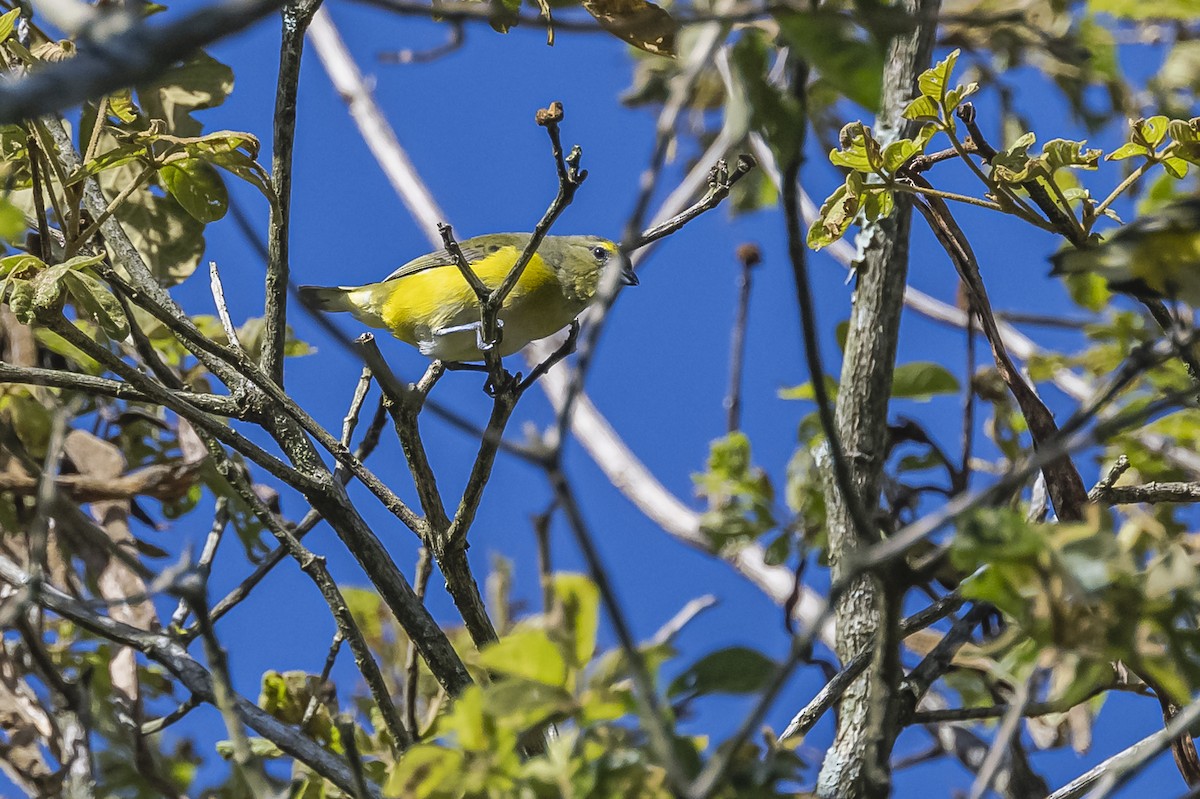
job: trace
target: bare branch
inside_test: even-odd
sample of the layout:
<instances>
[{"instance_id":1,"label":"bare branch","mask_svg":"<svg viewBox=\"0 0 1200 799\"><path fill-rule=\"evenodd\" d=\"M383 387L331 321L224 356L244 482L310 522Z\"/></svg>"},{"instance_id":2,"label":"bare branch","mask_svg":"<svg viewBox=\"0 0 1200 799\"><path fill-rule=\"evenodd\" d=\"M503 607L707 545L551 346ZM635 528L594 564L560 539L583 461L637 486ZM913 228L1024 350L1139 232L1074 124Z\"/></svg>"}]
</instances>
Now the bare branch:
<instances>
[{"instance_id":1,"label":"bare branch","mask_svg":"<svg viewBox=\"0 0 1200 799\"><path fill-rule=\"evenodd\" d=\"M149 396L128 383L105 378L53 369L17 365L0 361L0 383L11 383L44 386L135 402L157 402ZM173 399L190 404L203 412L234 418L241 418L245 411L234 398L215 394L201 394L184 391L169 391Z\"/></svg>"},{"instance_id":2,"label":"bare branch","mask_svg":"<svg viewBox=\"0 0 1200 799\"><path fill-rule=\"evenodd\" d=\"M279 385L283 385L283 368L286 333L287 293L290 273L289 247L292 176L292 158L296 125L297 95L305 33L322 0L285 0L282 5L282 32L274 114L271 181L275 200L271 205L268 231L268 259L265 287L264 325L261 358L262 370Z\"/></svg>"},{"instance_id":3,"label":"bare branch","mask_svg":"<svg viewBox=\"0 0 1200 799\"><path fill-rule=\"evenodd\" d=\"M319 9L312 20L308 34L333 85L345 102L363 137L395 191L419 225L432 247L442 246L437 225L448 218L422 181L381 110L376 103L368 86L326 10Z\"/></svg>"},{"instance_id":4,"label":"bare branch","mask_svg":"<svg viewBox=\"0 0 1200 799\"><path fill-rule=\"evenodd\" d=\"M242 346L238 338L237 332L230 316L224 294L224 289L220 277L216 261L209 261L210 277L210 286L218 316L230 345L241 350Z\"/></svg>"},{"instance_id":5,"label":"bare branch","mask_svg":"<svg viewBox=\"0 0 1200 799\"><path fill-rule=\"evenodd\" d=\"M853 659L827 683L801 711L794 716L780 736L780 740L785 740L791 737L806 735L825 713L829 709L839 700L846 689L865 669L870 662L871 656L869 652L863 652Z\"/></svg>"},{"instance_id":6,"label":"bare branch","mask_svg":"<svg viewBox=\"0 0 1200 799\"><path fill-rule=\"evenodd\" d=\"M177 643L164 633L141 630L95 613L78 601L45 583L33 583L29 575L8 558L0 555L0 580L16 588L30 591L33 601L97 635L137 650L164 667L178 678L183 686L206 703L215 704L211 675ZM325 750L301 732L280 722L243 697L235 696L233 700L234 708L242 722L281 748L284 752L302 762L344 790L353 790L353 778L345 763Z\"/></svg>"},{"instance_id":7,"label":"bare branch","mask_svg":"<svg viewBox=\"0 0 1200 799\"><path fill-rule=\"evenodd\" d=\"M84 33L103 30L112 32L100 39L83 39L74 58L50 64L0 89L0 124L12 123L65 109L86 100L97 98L120 88L144 82L198 48L243 29L272 12L279 4L278 0L221 0L212 5L163 24L156 16L143 19L138 15L114 10L88 27Z\"/></svg>"}]
</instances>

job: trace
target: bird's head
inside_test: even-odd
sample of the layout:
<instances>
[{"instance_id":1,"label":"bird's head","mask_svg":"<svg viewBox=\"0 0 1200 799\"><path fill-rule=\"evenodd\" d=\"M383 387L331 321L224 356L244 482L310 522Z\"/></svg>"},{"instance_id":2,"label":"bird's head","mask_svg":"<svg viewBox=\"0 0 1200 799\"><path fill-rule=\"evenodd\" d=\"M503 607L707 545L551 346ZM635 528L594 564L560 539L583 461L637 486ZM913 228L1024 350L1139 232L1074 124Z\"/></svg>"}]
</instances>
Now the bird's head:
<instances>
[{"instance_id":1,"label":"bird's head","mask_svg":"<svg viewBox=\"0 0 1200 799\"><path fill-rule=\"evenodd\" d=\"M547 240L541 251L554 267L565 293L573 299L586 303L595 298L604 276L614 270L619 270L621 285L636 285L640 282L633 271L629 261L614 242L597 236L563 236Z\"/></svg>"}]
</instances>

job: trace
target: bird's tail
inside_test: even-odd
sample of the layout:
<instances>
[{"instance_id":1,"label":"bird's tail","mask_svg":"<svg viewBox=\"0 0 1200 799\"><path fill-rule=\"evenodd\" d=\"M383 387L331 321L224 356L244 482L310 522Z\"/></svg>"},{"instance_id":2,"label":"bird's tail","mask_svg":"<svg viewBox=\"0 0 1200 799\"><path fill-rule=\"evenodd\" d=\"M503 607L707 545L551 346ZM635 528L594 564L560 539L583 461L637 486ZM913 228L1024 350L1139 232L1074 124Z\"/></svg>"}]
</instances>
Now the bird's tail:
<instances>
[{"instance_id":1,"label":"bird's tail","mask_svg":"<svg viewBox=\"0 0 1200 799\"><path fill-rule=\"evenodd\" d=\"M352 288L342 287L300 286L299 291L300 299L305 305L314 310L326 312L343 312L356 311L357 307L351 296Z\"/></svg>"}]
</instances>

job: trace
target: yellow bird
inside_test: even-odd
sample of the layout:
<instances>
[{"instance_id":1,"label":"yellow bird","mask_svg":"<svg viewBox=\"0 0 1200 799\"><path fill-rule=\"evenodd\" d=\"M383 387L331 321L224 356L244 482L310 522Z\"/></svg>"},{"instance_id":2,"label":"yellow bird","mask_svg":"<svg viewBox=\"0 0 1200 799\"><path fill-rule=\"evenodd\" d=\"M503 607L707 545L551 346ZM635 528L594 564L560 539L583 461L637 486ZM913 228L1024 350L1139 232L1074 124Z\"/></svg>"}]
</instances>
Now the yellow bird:
<instances>
[{"instance_id":1,"label":"yellow bird","mask_svg":"<svg viewBox=\"0 0 1200 799\"><path fill-rule=\"evenodd\" d=\"M480 328L480 309L475 294L446 250L439 250L410 261L379 282L358 286L323 287L304 286L299 289L302 301L313 309L330 312L347 311L366 326L386 329L428 357L453 362L476 361L484 359ZM617 268L623 285L637 285L638 279L614 242L595 236L546 236L531 259L497 314L501 327L500 356L513 354L530 342L550 335L571 323L596 297L604 273ZM526 232L482 235L459 243L472 271L493 291L504 279L531 238Z\"/></svg>"},{"instance_id":2,"label":"yellow bird","mask_svg":"<svg viewBox=\"0 0 1200 799\"><path fill-rule=\"evenodd\" d=\"M1200 309L1200 199L1192 198L1173 202L1154 213L1142 217L1118 229L1102 242L1079 249L1064 250L1051 258L1054 268L1051 274L1094 273L1104 277L1111 289L1141 297L1179 300Z\"/></svg>"}]
</instances>

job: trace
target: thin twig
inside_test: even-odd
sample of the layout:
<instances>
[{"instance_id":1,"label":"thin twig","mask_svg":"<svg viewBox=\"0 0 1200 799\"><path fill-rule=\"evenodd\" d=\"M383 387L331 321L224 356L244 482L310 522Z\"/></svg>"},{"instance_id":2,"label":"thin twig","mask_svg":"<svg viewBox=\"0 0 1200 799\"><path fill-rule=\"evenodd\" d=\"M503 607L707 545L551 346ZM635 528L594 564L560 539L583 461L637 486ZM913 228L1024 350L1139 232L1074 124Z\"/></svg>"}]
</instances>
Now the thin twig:
<instances>
[{"instance_id":1,"label":"thin twig","mask_svg":"<svg viewBox=\"0 0 1200 799\"><path fill-rule=\"evenodd\" d=\"M205 541L200 557L195 565L195 569L206 579L211 569L211 564L224 533L228 526L230 517L227 498L222 496L217 498L214 509L213 522ZM180 628L186 620L189 609L189 604L184 598L180 598L179 603L169 622L169 628L174 629ZM210 616L210 623L216 620Z\"/></svg>"},{"instance_id":2,"label":"thin twig","mask_svg":"<svg viewBox=\"0 0 1200 799\"><path fill-rule=\"evenodd\" d=\"M1010 749L1015 743L1014 738L1018 733L1020 723L1032 696L1034 696L1041 681L1042 673L1039 669L1017 687L1009 710L1003 717L997 729L991 746L978 770L969 795L969 799L982 799L989 790Z\"/></svg>"},{"instance_id":3,"label":"thin twig","mask_svg":"<svg viewBox=\"0 0 1200 799\"><path fill-rule=\"evenodd\" d=\"M147 736L156 734L183 718L192 710L202 704L201 698L194 694L176 708L162 717L143 723L140 728L140 735Z\"/></svg>"},{"instance_id":4,"label":"thin twig","mask_svg":"<svg viewBox=\"0 0 1200 799\"><path fill-rule=\"evenodd\" d=\"M211 613L214 622L229 612L248 597L253 588L259 584L271 570L286 558L288 553L286 547L279 545L264 557L262 561L249 576L213 606ZM387 416L381 399L365 435L355 452L355 456L361 460L365 460L377 446ZM311 508L295 527L293 534L297 540L301 539L321 521L322 515L317 511ZM182 633L182 641L191 641L198 632L194 627ZM336 477L344 484L349 480L348 473L343 472ZM348 439L342 439L349 445Z\"/></svg>"},{"instance_id":5,"label":"thin twig","mask_svg":"<svg viewBox=\"0 0 1200 799\"><path fill-rule=\"evenodd\" d=\"M740 269L737 282L738 294L730 344L730 372L729 385L724 404L727 415L727 432L732 433L740 428L742 382L745 354L746 333L752 280L752 270L761 260L761 253L756 245L744 244L739 246L737 252Z\"/></svg>"},{"instance_id":6,"label":"thin twig","mask_svg":"<svg viewBox=\"0 0 1200 799\"><path fill-rule=\"evenodd\" d=\"M36 367L22 366L0 361L0 383L12 383L42 386L135 402L156 402L152 398L125 382L90 375ZM170 391L173 400L189 403L204 412L238 419L244 413L232 397L220 395Z\"/></svg>"},{"instance_id":7,"label":"thin twig","mask_svg":"<svg viewBox=\"0 0 1200 799\"><path fill-rule=\"evenodd\" d=\"M335 721L354 779L354 799L366 799L370 796L363 761L357 745L356 734L356 726L352 717L348 715L339 715Z\"/></svg>"},{"instance_id":8,"label":"thin twig","mask_svg":"<svg viewBox=\"0 0 1200 799\"><path fill-rule=\"evenodd\" d=\"M405 679L403 696L405 719L413 741L421 741L421 729L417 716L417 706L419 679L419 662L417 649L410 640L404 664ZM414 590L419 598L424 601L428 582L432 572L432 559L428 549L422 546L418 551L418 558L414 579Z\"/></svg>"},{"instance_id":9,"label":"thin twig","mask_svg":"<svg viewBox=\"0 0 1200 799\"><path fill-rule=\"evenodd\" d=\"M973 606L962 618L958 619L936 645L909 674L899 687L900 698L897 714L900 724L905 724L934 682L949 670L957 653L962 646L969 642L975 628L992 611L988 605L980 603Z\"/></svg>"},{"instance_id":10,"label":"thin twig","mask_svg":"<svg viewBox=\"0 0 1200 799\"><path fill-rule=\"evenodd\" d=\"M228 309L224 294L223 286L220 278L216 261L209 261L210 275L210 287L218 315L220 321L230 345L241 349L242 347Z\"/></svg>"},{"instance_id":11,"label":"thin twig","mask_svg":"<svg viewBox=\"0 0 1200 799\"><path fill-rule=\"evenodd\" d=\"M95 613L84 604L48 584L33 585L30 576L7 557L0 555L0 580L18 589L29 588L34 602L98 636L137 650L172 673L193 695L210 704L215 702L211 674L165 633L143 630ZM288 755L307 765L344 790L351 790L353 780L345 764L302 733L279 721L243 697L234 696L234 707L241 721L278 746Z\"/></svg>"},{"instance_id":12,"label":"thin twig","mask_svg":"<svg viewBox=\"0 0 1200 799\"><path fill-rule=\"evenodd\" d=\"M780 740L785 740L791 737L806 735L829 708L838 701L845 690L865 669L871 660L871 652L862 652L854 658L825 685L801 711L794 716L780 736Z\"/></svg>"},{"instance_id":13,"label":"thin twig","mask_svg":"<svg viewBox=\"0 0 1200 799\"><path fill-rule=\"evenodd\" d=\"M234 699L235 695L228 667L226 652L217 639L207 609L206 589L207 581L203 575L193 572L185 578L176 582L175 588L180 597L188 603L200 629L200 634L212 678L212 688L214 702L221 714L230 740L234 761L251 794L255 796L266 796L271 790L260 759L252 755L249 742L241 719L236 711Z\"/></svg>"},{"instance_id":14,"label":"thin twig","mask_svg":"<svg viewBox=\"0 0 1200 799\"><path fill-rule=\"evenodd\" d=\"M206 441L217 470L250 509L260 523L270 531L317 587L329 608L337 626L349 644L357 666L365 680L392 739L402 746L411 744L393 704L385 682L363 634L348 607L341 591L329 573L324 560L305 548L266 506L254 491L243 470L239 469L224 453L216 442L210 439ZM463 678L455 668L462 669L461 664L451 663L447 665L438 664L435 672L449 678L452 685ZM204 620L197 617L202 636ZM204 611L210 625L207 606ZM402 623L404 619L392 608Z\"/></svg>"},{"instance_id":15,"label":"thin twig","mask_svg":"<svg viewBox=\"0 0 1200 799\"><path fill-rule=\"evenodd\" d=\"M387 408L391 416L422 507L425 513L428 532L421 543L431 550L446 580L447 587L474 642L480 647L498 638L465 555L465 535L474 517L491 469L504 427L515 405L515 399L509 391L497 391L494 401L492 418L486 430L454 520L449 519L419 430L418 417L421 394L398 380L391 371L370 334L365 334L358 339L362 357L372 371L388 401Z\"/></svg>"},{"instance_id":16,"label":"thin twig","mask_svg":"<svg viewBox=\"0 0 1200 799\"><path fill-rule=\"evenodd\" d=\"M647 712L647 731L651 745L672 784L682 791L686 778L674 753L671 722L654 685L654 681L616 597L615 592L569 483L560 468L552 466L546 471L557 503L562 510L588 568L589 574L599 591L601 600L630 668L637 693Z\"/></svg>"},{"instance_id":17,"label":"thin twig","mask_svg":"<svg viewBox=\"0 0 1200 799\"><path fill-rule=\"evenodd\" d=\"M282 31L274 110L271 181L274 197L270 207L270 218L268 228L268 260L265 284L264 322L261 355L262 370L279 385L283 385L283 369L287 328L286 321L288 284L290 278L289 247L293 157L296 123L297 95L305 33L322 0L284 0L281 11Z\"/></svg>"},{"instance_id":18,"label":"thin twig","mask_svg":"<svg viewBox=\"0 0 1200 799\"><path fill-rule=\"evenodd\" d=\"M313 693L306 706L299 725L301 729L306 729L319 707L319 698L323 686L328 680L345 638L343 631L339 628L335 632L322 669L314 685Z\"/></svg>"},{"instance_id":19,"label":"thin twig","mask_svg":"<svg viewBox=\"0 0 1200 799\"><path fill-rule=\"evenodd\" d=\"M808 271L808 260L804 234L800 228L800 214L798 200L798 183L807 126L807 108L799 129L796 151L782 169L781 198L787 238L789 257L793 273L805 358L821 425L829 452L834 480L859 541L871 541L878 538L877 526L873 523L864 504L864 498L857 492L834 413L834 406L828 392L816 325L815 303ZM805 103L808 66L800 60L791 79L791 94L800 103Z\"/></svg>"}]
</instances>

